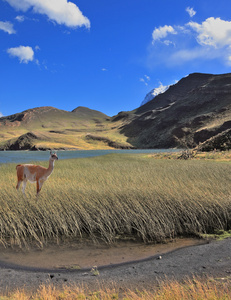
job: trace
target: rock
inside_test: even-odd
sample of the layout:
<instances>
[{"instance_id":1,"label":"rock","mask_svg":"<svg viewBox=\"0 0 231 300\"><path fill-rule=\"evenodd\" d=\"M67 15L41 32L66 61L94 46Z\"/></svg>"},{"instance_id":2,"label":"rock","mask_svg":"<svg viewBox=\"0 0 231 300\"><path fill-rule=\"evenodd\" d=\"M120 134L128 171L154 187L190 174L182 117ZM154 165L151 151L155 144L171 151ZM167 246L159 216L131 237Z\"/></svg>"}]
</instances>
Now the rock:
<instances>
[{"instance_id":1,"label":"rock","mask_svg":"<svg viewBox=\"0 0 231 300\"><path fill-rule=\"evenodd\" d=\"M9 140L6 144L2 150L37 150L34 144L35 139L36 140L39 140L38 136L31 132L27 132L27 133L20 136L15 140L16 139Z\"/></svg>"}]
</instances>

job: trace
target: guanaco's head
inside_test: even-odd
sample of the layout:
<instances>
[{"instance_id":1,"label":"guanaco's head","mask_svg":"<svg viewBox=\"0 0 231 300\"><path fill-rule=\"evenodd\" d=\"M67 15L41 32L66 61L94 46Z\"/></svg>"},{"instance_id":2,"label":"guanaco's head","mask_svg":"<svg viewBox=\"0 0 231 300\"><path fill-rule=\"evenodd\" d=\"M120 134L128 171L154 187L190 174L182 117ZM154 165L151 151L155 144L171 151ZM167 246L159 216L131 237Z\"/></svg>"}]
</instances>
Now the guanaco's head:
<instances>
[{"instance_id":1,"label":"guanaco's head","mask_svg":"<svg viewBox=\"0 0 231 300\"><path fill-rule=\"evenodd\" d=\"M56 152L51 153L53 152L51 150L50 153L50 159L54 161L54 160L58 160L58 156L57 156Z\"/></svg>"}]
</instances>

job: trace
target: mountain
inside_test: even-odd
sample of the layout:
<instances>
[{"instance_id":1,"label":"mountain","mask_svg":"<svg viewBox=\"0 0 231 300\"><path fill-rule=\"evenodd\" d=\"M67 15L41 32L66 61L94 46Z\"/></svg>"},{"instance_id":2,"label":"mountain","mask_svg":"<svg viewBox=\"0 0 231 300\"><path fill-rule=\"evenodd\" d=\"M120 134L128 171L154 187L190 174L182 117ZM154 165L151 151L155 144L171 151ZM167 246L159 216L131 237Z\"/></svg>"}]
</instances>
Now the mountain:
<instances>
[{"instance_id":1,"label":"mountain","mask_svg":"<svg viewBox=\"0 0 231 300\"><path fill-rule=\"evenodd\" d=\"M219 135L226 135L226 131L231 128L231 74L216 75L208 74L194 73L182 79L174 85L170 86L168 90L163 93L158 95L152 100L119 119L124 123L120 132L128 137L127 141L137 148L157 148L186 147L193 148ZM118 118L119 114L113 118ZM231 147L231 145L225 147Z\"/></svg>"},{"instance_id":2,"label":"mountain","mask_svg":"<svg viewBox=\"0 0 231 300\"><path fill-rule=\"evenodd\" d=\"M150 91L145 97L141 104L141 106L154 99L154 97L155 97L160 94L164 93L169 87L169 85L167 86L163 86L162 84L157 88L155 88Z\"/></svg>"},{"instance_id":3,"label":"mountain","mask_svg":"<svg viewBox=\"0 0 231 300\"><path fill-rule=\"evenodd\" d=\"M110 117L98 111L83 107L78 107L71 112L62 110L52 107L37 107L12 115L0 118L0 150L44 150L52 148L53 149L91 149L130 148L133 146L126 142L126 137L119 133L117 128L112 128Z\"/></svg>"},{"instance_id":4,"label":"mountain","mask_svg":"<svg viewBox=\"0 0 231 300\"><path fill-rule=\"evenodd\" d=\"M143 105L131 111L121 111L117 115L110 117L98 111L80 106L70 112L51 107L40 107L28 110L9 116L0 118L0 150L18 150L27 149L34 150L57 149L106 149L117 148L121 149L136 148L196 148L206 151L216 149L226 150L231 148L231 74L214 75L210 74L193 73L172 85L163 93L156 95L149 95L152 99Z\"/></svg>"},{"instance_id":5,"label":"mountain","mask_svg":"<svg viewBox=\"0 0 231 300\"><path fill-rule=\"evenodd\" d=\"M76 116L89 119L89 118L96 119L108 119L109 117L101 112L87 108L87 107L80 106L71 111L76 114Z\"/></svg>"}]
</instances>

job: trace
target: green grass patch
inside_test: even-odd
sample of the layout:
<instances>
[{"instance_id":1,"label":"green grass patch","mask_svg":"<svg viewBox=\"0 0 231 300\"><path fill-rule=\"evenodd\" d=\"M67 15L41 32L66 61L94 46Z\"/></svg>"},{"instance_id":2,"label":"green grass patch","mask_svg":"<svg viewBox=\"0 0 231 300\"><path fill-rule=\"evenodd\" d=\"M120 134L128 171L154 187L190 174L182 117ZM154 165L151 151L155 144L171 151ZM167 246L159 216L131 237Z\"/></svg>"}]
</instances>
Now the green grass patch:
<instances>
[{"instance_id":1,"label":"green grass patch","mask_svg":"<svg viewBox=\"0 0 231 300\"><path fill-rule=\"evenodd\" d=\"M23 247L36 242L39 247L50 241L59 242L67 238L78 239L87 237L95 241L101 240L107 243L112 243L122 236L131 236L144 242L161 242L168 238L209 233L213 233L217 230L231 230L231 205L230 186L231 174L229 162L220 162L205 160L176 160L154 159L140 155L111 154L106 156L92 158L61 160L56 162L54 171L49 179L45 182L38 200L35 196L36 185L27 183L26 196L15 190L16 180L15 164L8 164L0 165L0 242L4 245L16 245ZM40 163L46 167L48 162Z\"/></svg>"},{"instance_id":2,"label":"green grass patch","mask_svg":"<svg viewBox=\"0 0 231 300\"><path fill-rule=\"evenodd\" d=\"M223 240L227 238L230 238L231 236L231 230L226 231L222 229L218 230L215 230L215 233L211 234L203 234L202 237L208 239L212 239Z\"/></svg>"}]
</instances>

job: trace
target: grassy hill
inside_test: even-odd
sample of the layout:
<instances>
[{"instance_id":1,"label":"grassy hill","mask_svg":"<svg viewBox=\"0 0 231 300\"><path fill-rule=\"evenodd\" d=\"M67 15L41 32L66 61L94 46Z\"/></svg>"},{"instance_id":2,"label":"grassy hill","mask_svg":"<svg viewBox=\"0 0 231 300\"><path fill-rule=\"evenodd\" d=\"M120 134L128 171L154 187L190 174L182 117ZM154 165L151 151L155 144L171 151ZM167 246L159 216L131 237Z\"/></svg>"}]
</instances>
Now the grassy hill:
<instances>
[{"instance_id":1,"label":"grassy hill","mask_svg":"<svg viewBox=\"0 0 231 300\"><path fill-rule=\"evenodd\" d=\"M29 149L36 150L44 150L49 148L56 149L96 149L125 148L132 147L129 143L126 142L126 137L118 132L118 128L112 124L108 116L98 111L83 107L78 107L71 112L61 110L51 107L40 107L31 109L9 116L0 118L0 150L25 150Z\"/></svg>"}]
</instances>

